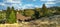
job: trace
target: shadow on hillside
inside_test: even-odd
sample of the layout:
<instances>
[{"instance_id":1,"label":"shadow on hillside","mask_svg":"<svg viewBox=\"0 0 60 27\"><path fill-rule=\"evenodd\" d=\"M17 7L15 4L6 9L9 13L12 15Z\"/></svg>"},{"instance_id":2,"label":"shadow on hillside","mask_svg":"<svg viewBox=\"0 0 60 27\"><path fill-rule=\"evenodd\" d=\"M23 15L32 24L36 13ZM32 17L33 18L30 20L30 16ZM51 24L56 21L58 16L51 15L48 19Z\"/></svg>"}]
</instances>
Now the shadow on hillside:
<instances>
[{"instance_id":1,"label":"shadow on hillside","mask_svg":"<svg viewBox=\"0 0 60 27\"><path fill-rule=\"evenodd\" d=\"M27 22L34 21L34 20L38 20L39 18L39 20L43 19L46 19L46 18L46 17L50 17L52 16L42 16L40 17L34 18L26 20L23 21ZM52 19L50 18L48 18L48 19ZM55 15L51 15L53 16ZM45 18L42 18L44 17L45 17Z\"/></svg>"}]
</instances>

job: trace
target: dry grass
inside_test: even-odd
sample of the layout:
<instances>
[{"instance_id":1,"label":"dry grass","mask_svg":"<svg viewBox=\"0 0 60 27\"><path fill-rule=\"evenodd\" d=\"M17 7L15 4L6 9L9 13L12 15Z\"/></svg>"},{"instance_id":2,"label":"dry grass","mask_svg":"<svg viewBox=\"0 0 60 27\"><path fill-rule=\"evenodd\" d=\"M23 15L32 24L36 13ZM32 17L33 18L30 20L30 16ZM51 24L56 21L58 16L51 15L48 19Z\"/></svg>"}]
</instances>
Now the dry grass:
<instances>
[{"instance_id":1,"label":"dry grass","mask_svg":"<svg viewBox=\"0 0 60 27\"><path fill-rule=\"evenodd\" d=\"M60 16L58 14L57 16L49 17L43 17L42 19L34 20L29 22L25 22L12 24L0 24L0 27L60 27ZM52 18L50 21L49 18Z\"/></svg>"},{"instance_id":2,"label":"dry grass","mask_svg":"<svg viewBox=\"0 0 60 27\"><path fill-rule=\"evenodd\" d=\"M60 27L60 26L56 25L54 24L56 23L51 24L51 25L47 22L43 23L45 22L22 22L24 23L21 23L17 24L19 23L11 24L0 24L0 27Z\"/></svg>"}]
</instances>

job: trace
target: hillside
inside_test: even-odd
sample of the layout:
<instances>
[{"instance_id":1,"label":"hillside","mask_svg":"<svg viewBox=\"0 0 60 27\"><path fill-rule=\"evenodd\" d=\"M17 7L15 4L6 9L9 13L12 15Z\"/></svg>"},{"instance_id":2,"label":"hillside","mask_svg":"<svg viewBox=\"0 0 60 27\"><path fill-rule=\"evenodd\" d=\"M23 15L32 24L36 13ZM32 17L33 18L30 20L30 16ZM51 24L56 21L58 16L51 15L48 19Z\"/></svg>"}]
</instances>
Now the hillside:
<instances>
[{"instance_id":1,"label":"hillside","mask_svg":"<svg viewBox=\"0 0 60 27\"><path fill-rule=\"evenodd\" d=\"M42 19L33 20L29 22L23 22L25 21L15 24L0 24L1 25L3 25L1 27L4 25L4 27L11 27L9 26L14 27L60 27L60 15L53 15L55 16L46 17L42 17Z\"/></svg>"}]
</instances>

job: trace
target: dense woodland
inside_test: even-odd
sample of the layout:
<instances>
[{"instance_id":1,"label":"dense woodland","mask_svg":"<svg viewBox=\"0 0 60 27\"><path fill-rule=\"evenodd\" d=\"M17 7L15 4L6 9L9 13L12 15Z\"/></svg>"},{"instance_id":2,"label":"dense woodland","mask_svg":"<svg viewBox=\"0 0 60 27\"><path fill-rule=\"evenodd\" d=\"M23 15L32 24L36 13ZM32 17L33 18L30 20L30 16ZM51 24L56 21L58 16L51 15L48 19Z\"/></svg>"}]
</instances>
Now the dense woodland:
<instances>
[{"instance_id":1,"label":"dense woodland","mask_svg":"<svg viewBox=\"0 0 60 27\"><path fill-rule=\"evenodd\" d=\"M7 9L5 10L0 11L0 24L1 22L12 23L16 23L16 13L17 11L21 14L27 17L31 17L33 19L41 19L41 17L47 17L55 15L60 15L60 7L56 6L51 7L47 8L44 3L42 7L43 8L38 8L30 9L18 10L19 9L15 10L14 11L14 7L7 7Z\"/></svg>"}]
</instances>

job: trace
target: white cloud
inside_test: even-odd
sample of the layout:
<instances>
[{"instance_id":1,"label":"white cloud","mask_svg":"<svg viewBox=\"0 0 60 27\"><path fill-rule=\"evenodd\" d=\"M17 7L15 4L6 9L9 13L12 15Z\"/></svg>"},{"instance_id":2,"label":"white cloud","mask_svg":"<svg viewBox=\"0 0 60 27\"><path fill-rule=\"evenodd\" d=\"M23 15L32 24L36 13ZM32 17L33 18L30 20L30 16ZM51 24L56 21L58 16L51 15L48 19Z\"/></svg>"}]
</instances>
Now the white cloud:
<instances>
[{"instance_id":1,"label":"white cloud","mask_svg":"<svg viewBox=\"0 0 60 27\"><path fill-rule=\"evenodd\" d=\"M37 0L32 0L35 1Z\"/></svg>"},{"instance_id":2,"label":"white cloud","mask_svg":"<svg viewBox=\"0 0 60 27\"><path fill-rule=\"evenodd\" d=\"M14 4L10 5L7 5L11 7L14 6L15 8L16 9L20 9L22 5L23 4Z\"/></svg>"},{"instance_id":3,"label":"white cloud","mask_svg":"<svg viewBox=\"0 0 60 27\"><path fill-rule=\"evenodd\" d=\"M50 4L48 5L53 4L57 4L54 2L47 2L44 4Z\"/></svg>"},{"instance_id":4,"label":"white cloud","mask_svg":"<svg viewBox=\"0 0 60 27\"><path fill-rule=\"evenodd\" d=\"M23 9L30 8L34 7L33 6L33 4L26 4L22 6Z\"/></svg>"},{"instance_id":5,"label":"white cloud","mask_svg":"<svg viewBox=\"0 0 60 27\"><path fill-rule=\"evenodd\" d=\"M56 1L56 3L60 3L60 1Z\"/></svg>"},{"instance_id":6,"label":"white cloud","mask_svg":"<svg viewBox=\"0 0 60 27\"><path fill-rule=\"evenodd\" d=\"M42 7L42 5L39 6L39 5L33 5L33 4L24 4L22 5L22 1L21 0L5 0L4 3L0 3L0 5L3 5L4 6L5 5L5 6L10 6L11 7L14 6L15 7L15 9L21 9L22 8L22 9L26 9L26 8L33 8L33 7ZM52 2L57 0L39 0L43 2L45 2L46 6L48 7L50 4L57 4L55 2ZM28 0L28 3L29 1L37 1L37 0ZM10 4L5 4L5 3L11 3L11 5ZM58 2L58 1L57 2ZM59 1L60 2L60 1Z\"/></svg>"},{"instance_id":7,"label":"white cloud","mask_svg":"<svg viewBox=\"0 0 60 27\"><path fill-rule=\"evenodd\" d=\"M36 8L40 8L40 6L36 5L35 6Z\"/></svg>"},{"instance_id":8,"label":"white cloud","mask_svg":"<svg viewBox=\"0 0 60 27\"><path fill-rule=\"evenodd\" d=\"M35 7L40 7L37 5L35 5Z\"/></svg>"},{"instance_id":9,"label":"white cloud","mask_svg":"<svg viewBox=\"0 0 60 27\"><path fill-rule=\"evenodd\" d=\"M18 7L19 9L22 4L21 0L3 0L3 3L0 3L0 5L3 5L12 7L13 6L17 9ZM3 4L5 3L10 3L8 4Z\"/></svg>"},{"instance_id":10,"label":"white cloud","mask_svg":"<svg viewBox=\"0 0 60 27\"><path fill-rule=\"evenodd\" d=\"M54 6L52 5L46 5L47 8L50 7ZM54 3L54 5L55 5L55 4Z\"/></svg>"},{"instance_id":11,"label":"white cloud","mask_svg":"<svg viewBox=\"0 0 60 27\"><path fill-rule=\"evenodd\" d=\"M33 4L25 4L25 6L33 6Z\"/></svg>"},{"instance_id":12,"label":"white cloud","mask_svg":"<svg viewBox=\"0 0 60 27\"><path fill-rule=\"evenodd\" d=\"M42 4L40 5L36 5L33 7L40 8L42 7Z\"/></svg>"},{"instance_id":13,"label":"white cloud","mask_svg":"<svg viewBox=\"0 0 60 27\"><path fill-rule=\"evenodd\" d=\"M57 1L55 0L39 0L42 1Z\"/></svg>"},{"instance_id":14,"label":"white cloud","mask_svg":"<svg viewBox=\"0 0 60 27\"><path fill-rule=\"evenodd\" d=\"M5 0L4 3L21 3L21 0Z\"/></svg>"},{"instance_id":15,"label":"white cloud","mask_svg":"<svg viewBox=\"0 0 60 27\"><path fill-rule=\"evenodd\" d=\"M56 4L56 0L39 0L46 3L43 3L48 7L49 7Z\"/></svg>"},{"instance_id":16,"label":"white cloud","mask_svg":"<svg viewBox=\"0 0 60 27\"><path fill-rule=\"evenodd\" d=\"M4 3L0 3L0 5L4 6L5 4Z\"/></svg>"}]
</instances>

